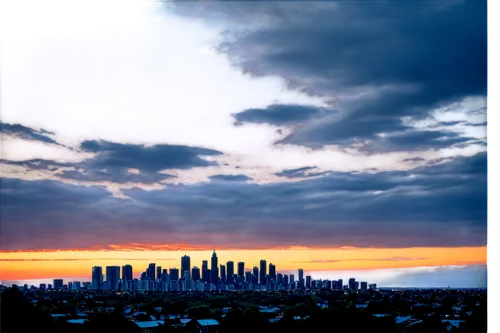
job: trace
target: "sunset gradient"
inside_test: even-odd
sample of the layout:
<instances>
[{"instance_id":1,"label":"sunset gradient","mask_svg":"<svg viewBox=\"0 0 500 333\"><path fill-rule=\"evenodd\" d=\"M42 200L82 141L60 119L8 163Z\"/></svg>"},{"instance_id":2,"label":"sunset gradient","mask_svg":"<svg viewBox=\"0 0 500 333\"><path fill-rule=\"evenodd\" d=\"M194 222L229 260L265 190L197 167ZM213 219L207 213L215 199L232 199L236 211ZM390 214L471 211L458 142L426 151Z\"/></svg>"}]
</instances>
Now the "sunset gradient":
<instances>
[{"instance_id":1,"label":"sunset gradient","mask_svg":"<svg viewBox=\"0 0 500 333\"><path fill-rule=\"evenodd\" d=\"M131 264L137 277L152 261L164 268L180 267L180 256L188 254L194 266L209 258L215 243L220 262L245 261L247 270L265 259L283 273L300 269L318 276L378 272L369 281L392 286L485 286L487 265L487 46L486 1L127 1L113 0L96 3L92 1L3 1L0 6L1 69L1 170L2 200L0 258L1 281L79 277L90 277L91 267ZM392 274L393 279L377 280Z\"/></svg>"}]
</instances>

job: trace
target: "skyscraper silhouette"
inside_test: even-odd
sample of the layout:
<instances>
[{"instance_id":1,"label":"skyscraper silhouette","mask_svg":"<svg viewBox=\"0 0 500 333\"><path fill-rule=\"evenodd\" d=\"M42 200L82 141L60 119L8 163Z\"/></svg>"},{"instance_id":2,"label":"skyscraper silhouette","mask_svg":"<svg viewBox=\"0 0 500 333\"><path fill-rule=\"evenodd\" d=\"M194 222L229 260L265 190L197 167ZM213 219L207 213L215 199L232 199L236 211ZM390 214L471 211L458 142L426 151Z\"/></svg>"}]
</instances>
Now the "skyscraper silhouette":
<instances>
[{"instance_id":1,"label":"skyscraper silhouette","mask_svg":"<svg viewBox=\"0 0 500 333\"><path fill-rule=\"evenodd\" d=\"M133 269L131 265L127 264L127 265L122 266L122 280L125 281L132 281L133 279Z\"/></svg>"},{"instance_id":2,"label":"skyscraper silhouette","mask_svg":"<svg viewBox=\"0 0 500 333\"><path fill-rule=\"evenodd\" d=\"M228 261L227 264L227 282L231 284L234 283L234 262L232 261Z\"/></svg>"},{"instance_id":3,"label":"skyscraper silhouette","mask_svg":"<svg viewBox=\"0 0 500 333\"><path fill-rule=\"evenodd\" d=\"M211 260L211 282L215 284L218 282L218 260L215 249L215 245L214 244L214 249Z\"/></svg>"},{"instance_id":4,"label":"skyscraper silhouette","mask_svg":"<svg viewBox=\"0 0 500 333\"><path fill-rule=\"evenodd\" d=\"M259 282L261 285L265 285L266 284L267 264L266 260L261 260L260 263L260 277Z\"/></svg>"},{"instance_id":5,"label":"skyscraper silhouette","mask_svg":"<svg viewBox=\"0 0 500 333\"><path fill-rule=\"evenodd\" d=\"M184 276L184 274L187 270L191 275L191 270L190 257L186 255L184 255L181 259L181 268L182 276Z\"/></svg>"}]
</instances>

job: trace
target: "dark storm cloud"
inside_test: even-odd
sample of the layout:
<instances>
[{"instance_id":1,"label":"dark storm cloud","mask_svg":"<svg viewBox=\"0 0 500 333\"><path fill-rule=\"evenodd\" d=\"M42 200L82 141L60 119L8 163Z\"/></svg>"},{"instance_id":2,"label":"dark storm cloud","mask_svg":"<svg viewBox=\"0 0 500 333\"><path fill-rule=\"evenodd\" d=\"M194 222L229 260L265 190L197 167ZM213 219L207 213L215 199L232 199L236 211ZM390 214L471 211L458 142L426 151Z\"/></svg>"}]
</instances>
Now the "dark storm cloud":
<instances>
[{"instance_id":1,"label":"dark storm cloud","mask_svg":"<svg viewBox=\"0 0 500 333\"><path fill-rule=\"evenodd\" d=\"M239 175L224 175L220 174L222 175L216 175L209 177L211 180L220 181L246 181L251 180L253 179L249 177L241 174Z\"/></svg>"},{"instance_id":2,"label":"dark storm cloud","mask_svg":"<svg viewBox=\"0 0 500 333\"><path fill-rule=\"evenodd\" d=\"M302 167L304 168L292 169L284 170L275 174L275 175L280 177L295 178L303 178L319 176L325 175L331 173L329 172L307 172L309 171L318 168L316 167Z\"/></svg>"},{"instance_id":3,"label":"dark storm cloud","mask_svg":"<svg viewBox=\"0 0 500 333\"><path fill-rule=\"evenodd\" d=\"M217 165L217 163L204 160L199 156L211 156L220 155L221 152L209 149L194 147L175 145L165 145L167 144L148 146L133 144L123 144L104 141L84 141L81 145L82 150L98 154L94 157L82 162L77 165L84 170L84 173L76 171L64 171L60 177L84 181L97 181L106 180L119 183L130 182L135 182L152 183L172 177L171 175L157 173L166 169L187 169L195 167L201 167ZM139 174L129 172L129 169L135 169L139 170Z\"/></svg>"},{"instance_id":4,"label":"dark storm cloud","mask_svg":"<svg viewBox=\"0 0 500 333\"><path fill-rule=\"evenodd\" d=\"M40 141L46 143L55 144L60 145L56 141L46 135L47 134L55 134L53 133L42 129L38 131L28 127L18 124L11 124L0 122L0 133L6 134L26 140L35 141Z\"/></svg>"},{"instance_id":5,"label":"dark storm cloud","mask_svg":"<svg viewBox=\"0 0 500 333\"><path fill-rule=\"evenodd\" d=\"M166 169L187 169L195 167L204 167L218 164L200 158L200 156L213 156L223 154L215 150L194 147L175 145L168 145L164 144L160 145L149 146L133 144L123 144L104 141L94 141L84 141L81 145L81 149L98 154L95 158L86 161L87 165L93 168L108 168L112 169L133 168L149 172L157 172Z\"/></svg>"},{"instance_id":6,"label":"dark storm cloud","mask_svg":"<svg viewBox=\"0 0 500 333\"><path fill-rule=\"evenodd\" d=\"M416 157L412 158L408 158L403 160L405 162L420 162L425 161L425 159L421 157Z\"/></svg>"},{"instance_id":7,"label":"dark storm cloud","mask_svg":"<svg viewBox=\"0 0 500 333\"><path fill-rule=\"evenodd\" d=\"M3 179L3 249L69 248L131 243L180 244L200 244L215 243L241 248L287 246L366 246L389 247L442 246L486 246L487 197L486 168L486 153L471 157L458 157L448 162L406 171L391 171L372 174L340 172L331 172L328 176L291 183L275 183L262 185L236 181L220 181L190 185L173 185L163 190L147 191L137 188L123 191L131 200L116 199L102 188L69 185L51 181L25 181L10 179Z\"/></svg>"},{"instance_id":8,"label":"dark storm cloud","mask_svg":"<svg viewBox=\"0 0 500 333\"><path fill-rule=\"evenodd\" d=\"M290 125L298 123L302 123L316 118L320 118L337 113L335 111L329 109L298 105L288 105L274 104L276 105L271 105L264 109L249 109L233 115L236 120L236 125L240 125L244 123L265 123L278 126L285 125Z\"/></svg>"},{"instance_id":9,"label":"dark storm cloud","mask_svg":"<svg viewBox=\"0 0 500 333\"><path fill-rule=\"evenodd\" d=\"M153 183L175 176L159 173L159 171L176 168L181 169L217 165L217 163L204 160L199 156L213 156L223 154L215 150L194 147L173 145L159 145L149 146L130 144L122 144L105 141L84 141L81 145L82 150L97 154L93 157L78 163L61 163L54 161L39 159L20 161L1 161L6 164L23 166L33 170L59 170L62 166L73 170L63 170L57 174L62 178L83 181L109 181L117 183L136 182ZM130 172L129 169L138 169L138 173Z\"/></svg>"},{"instance_id":10,"label":"dark storm cloud","mask_svg":"<svg viewBox=\"0 0 500 333\"><path fill-rule=\"evenodd\" d=\"M73 167L77 164L69 163L62 163L54 161L41 159L35 159L20 161L15 161L5 160L1 159L0 163L5 164L11 165L22 166L28 169L35 170L57 170L63 167Z\"/></svg>"},{"instance_id":11,"label":"dark storm cloud","mask_svg":"<svg viewBox=\"0 0 500 333\"><path fill-rule=\"evenodd\" d=\"M441 1L372 1L368 2L343 1L300 4L296 3L243 3L176 4L176 11L187 16L201 16L206 20L222 20L230 22L228 40L217 47L219 52L226 55L235 67L252 76L280 76L286 80L288 88L329 99L341 113L338 117L305 124L279 143L321 147L327 144L347 146L367 140L374 141L376 145L372 150L380 148L378 133L389 133L410 130L401 121L401 116L425 117L432 108L444 106L467 96L485 96L487 80L487 46L486 1L445 2ZM277 121L261 110L260 112L242 113L251 120L272 123ZM442 141L435 138L425 140L425 148L437 148L454 144L459 138ZM409 140L397 140L390 148L398 151L397 144L408 144Z\"/></svg>"}]
</instances>

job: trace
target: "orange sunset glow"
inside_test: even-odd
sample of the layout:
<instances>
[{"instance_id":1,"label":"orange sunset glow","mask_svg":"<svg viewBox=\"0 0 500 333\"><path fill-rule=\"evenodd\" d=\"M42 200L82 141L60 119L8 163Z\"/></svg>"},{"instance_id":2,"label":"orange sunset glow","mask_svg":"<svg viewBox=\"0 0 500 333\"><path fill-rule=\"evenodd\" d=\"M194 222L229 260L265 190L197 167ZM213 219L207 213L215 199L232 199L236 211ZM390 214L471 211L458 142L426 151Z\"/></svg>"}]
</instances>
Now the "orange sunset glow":
<instances>
[{"instance_id":1,"label":"orange sunset glow","mask_svg":"<svg viewBox=\"0 0 500 333\"><path fill-rule=\"evenodd\" d=\"M232 260L241 260L245 262L247 269L252 269L262 258L276 265L278 271L294 270L298 267L308 270L321 271L419 267L424 266L431 266L487 264L486 247L459 247L449 248L445 247L437 248L423 247L421 248L367 248L293 249L245 250L227 250L219 249L217 253L221 263ZM211 254L211 250L203 250L195 251L191 251L130 250L114 251L110 250L5 252L0 253L0 280L35 279L60 276L71 277L90 277L91 267L95 265L103 266L131 264L134 268L134 272L139 275L149 262L155 262L164 268L171 268L180 267L180 257L186 254L190 255L192 264L201 267L201 260L207 260Z\"/></svg>"}]
</instances>

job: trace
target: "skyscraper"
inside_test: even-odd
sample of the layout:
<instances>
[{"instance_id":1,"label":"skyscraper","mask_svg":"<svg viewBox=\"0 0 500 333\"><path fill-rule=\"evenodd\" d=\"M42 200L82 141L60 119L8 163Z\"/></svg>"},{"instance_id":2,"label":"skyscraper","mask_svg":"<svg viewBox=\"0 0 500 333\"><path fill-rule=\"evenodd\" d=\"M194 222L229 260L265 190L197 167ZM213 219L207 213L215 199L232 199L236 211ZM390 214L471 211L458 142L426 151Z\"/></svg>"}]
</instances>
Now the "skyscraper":
<instances>
[{"instance_id":1,"label":"skyscraper","mask_svg":"<svg viewBox=\"0 0 500 333\"><path fill-rule=\"evenodd\" d=\"M100 290L102 286L102 282L103 278L102 273L102 267L100 266L94 266L92 269L92 289L96 290Z\"/></svg>"},{"instance_id":2,"label":"skyscraper","mask_svg":"<svg viewBox=\"0 0 500 333\"><path fill-rule=\"evenodd\" d=\"M157 266L156 269L156 279L160 279L161 277L162 272L162 268L161 266Z\"/></svg>"},{"instance_id":3,"label":"skyscraper","mask_svg":"<svg viewBox=\"0 0 500 333\"><path fill-rule=\"evenodd\" d=\"M122 267L122 280L125 281L129 281L129 282L133 280L133 269L131 265L125 265L123 266Z\"/></svg>"},{"instance_id":4,"label":"skyscraper","mask_svg":"<svg viewBox=\"0 0 500 333\"><path fill-rule=\"evenodd\" d=\"M274 264L270 263L269 266L269 277L272 281L276 280L276 266Z\"/></svg>"},{"instance_id":5,"label":"skyscraper","mask_svg":"<svg viewBox=\"0 0 500 333\"><path fill-rule=\"evenodd\" d=\"M349 287L350 290L354 290L356 289L355 284L355 278L350 278L348 283Z\"/></svg>"},{"instance_id":6,"label":"skyscraper","mask_svg":"<svg viewBox=\"0 0 500 333\"><path fill-rule=\"evenodd\" d=\"M209 282L210 280L209 272L208 267L208 262L207 260L203 260L202 263L202 278L203 282Z\"/></svg>"},{"instance_id":7,"label":"skyscraper","mask_svg":"<svg viewBox=\"0 0 500 333\"><path fill-rule=\"evenodd\" d=\"M218 282L218 275L219 277L218 270L218 260L215 249L215 245L214 244L214 249L211 260L211 282L215 284Z\"/></svg>"},{"instance_id":8,"label":"skyscraper","mask_svg":"<svg viewBox=\"0 0 500 333\"><path fill-rule=\"evenodd\" d=\"M238 262L238 275L239 281L243 281L244 278L245 264L244 262Z\"/></svg>"},{"instance_id":9,"label":"skyscraper","mask_svg":"<svg viewBox=\"0 0 500 333\"><path fill-rule=\"evenodd\" d=\"M368 284L367 282L361 282L360 285L360 289L363 290L367 290Z\"/></svg>"},{"instance_id":10,"label":"skyscraper","mask_svg":"<svg viewBox=\"0 0 500 333\"><path fill-rule=\"evenodd\" d=\"M254 266L253 269L252 284L258 284L259 274L259 270L257 266Z\"/></svg>"},{"instance_id":11,"label":"skyscraper","mask_svg":"<svg viewBox=\"0 0 500 333\"><path fill-rule=\"evenodd\" d=\"M155 268L156 264L154 263L150 263L148 268L146 272L146 274L148 278L148 280L155 280L156 277L155 276L156 271Z\"/></svg>"},{"instance_id":12,"label":"skyscraper","mask_svg":"<svg viewBox=\"0 0 500 333\"><path fill-rule=\"evenodd\" d=\"M234 262L232 261L228 261L227 264L227 282L231 284L234 283Z\"/></svg>"},{"instance_id":13,"label":"skyscraper","mask_svg":"<svg viewBox=\"0 0 500 333\"><path fill-rule=\"evenodd\" d=\"M63 287L63 279L54 279L53 282L53 288L56 289L62 289Z\"/></svg>"},{"instance_id":14,"label":"skyscraper","mask_svg":"<svg viewBox=\"0 0 500 333\"><path fill-rule=\"evenodd\" d=\"M337 282L338 289L342 290L343 288L343 280L341 279L340 278Z\"/></svg>"},{"instance_id":15,"label":"skyscraper","mask_svg":"<svg viewBox=\"0 0 500 333\"><path fill-rule=\"evenodd\" d=\"M199 281L201 278L200 272L200 268L196 266L195 265L192 269L192 280L197 281Z\"/></svg>"},{"instance_id":16,"label":"skyscraper","mask_svg":"<svg viewBox=\"0 0 500 333\"><path fill-rule=\"evenodd\" d=\"M245 272L245 282L248 283L252 283L253 279L252 272L248 271L250 272Z\"/></svg>"},{"instance_id":17,"label":"skyscraper","mask_svg":"<svg viewBox=\"0 0 500 333\"><path fill-rule=\"evenodd\" d=\"M170 281L178 281L179 279L179 270L176 268L170 268L170 272L169 270L170 276Z\"/></svg>"},{"instance_id":18,"label":"skyscraper","mask_svg":"<svg viewBox=\"0 0 500 333\"><path fill-rule=\"evenodd\" d=\"M191 268L190 257L186 255L185 254L182 258L181 256L181 268L182 276L184 276L184 272L187 271L191 274Z\"/></svg>"},{"instance_id":19,"label":"skyscraper","mask_svg":"<svg viewBox=\"0 0 500 333\"><path fill-rule=\"evenodd\" d=\"M222 265L221 263L220 268L220 272L221 282L224 283L226 282L226 270L225 265Z\"/></svg>"},{"instance_id":20,"label":"skyscraper","mask_svg":"<svg viewBox=\"0 0 500 333\"><path fill-rule=\"evenodd\" d=\"M306 276L306 288L311 288L311 276Z\"/></svg>"},{"instance_id":21,"label":"skyscraper","mask_svg":"<svg viewBox=\"0 0 500 333\"><path fill-rule=\"evenodd\" d=\"M266 284L267 264L266 260L261 260L260 263L260 275L259 282L261 285L265 285Z\"/></svg>"},{"instance_id":22,"label":"skyscraper","mask_svg":"<svg viewBox=\"0 0 500 333\"><path fill-rule=\"evenodd\" d=\"M304 274L303 269L298 269L298 285L299 289L303 289L304 287Z\"/></svg>"},{"instance_id":23,"label":"skyscraper","mask_svg":"<svg viewBox=\"0 0 500 333\"><path fill-rule=\"evenodd\" d=\"M111 290L117 290L118 288L118 281L120 277L120 266L106 266L106 282L108 282L109 288Z\"/></svg>"}]
</instances>

